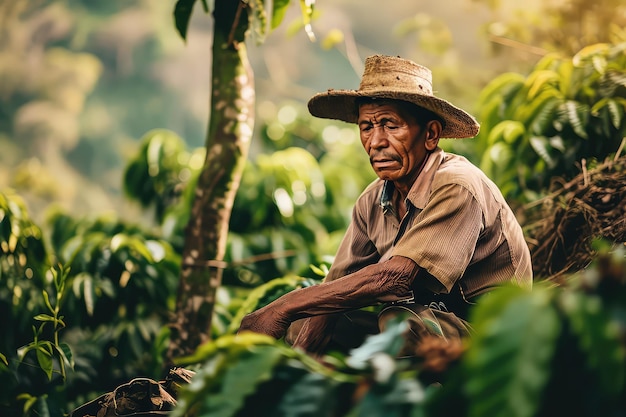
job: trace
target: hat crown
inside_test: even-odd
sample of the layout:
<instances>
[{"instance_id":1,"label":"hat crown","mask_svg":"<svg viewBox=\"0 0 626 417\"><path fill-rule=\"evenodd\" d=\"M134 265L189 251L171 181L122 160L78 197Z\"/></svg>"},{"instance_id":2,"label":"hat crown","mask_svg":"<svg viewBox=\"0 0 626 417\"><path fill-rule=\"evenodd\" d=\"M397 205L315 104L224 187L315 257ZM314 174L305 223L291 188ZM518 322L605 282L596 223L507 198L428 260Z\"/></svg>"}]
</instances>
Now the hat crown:
<instances>
[{"instance_id":1,"label":"hat crown","mask_svg":"<svg viewBox=\"0 0 626 417\"><path fill-rule=\"evenodd\" d=\"M428 68L407 60L397 57L377 55L366 58L365 66L359 89L362 93L382 91L390 91L407 92L432 96L432 73Z\"/></svg>"},{"instance_id":2,"label":"hat crown","mask_svg":"<svg viewBox=\"0 0 626 417\"><path fill-rule=\"evenodd\" d=\"M432 87L432 73L428 68L403 58L383 55L372 55L366 59L362 78L358 90L338 90L330 89L323 93L318 93L309 100L308 107L311 114L317 117L340 120L350 123L358 123L359 103L362 98L399 100L412 103L433 112L442 120L443 128L441 132L441 138L466 138L475 136L479 130L479 123L468 113L445 100L434 95Z\"/></svg>"}]
</instances>

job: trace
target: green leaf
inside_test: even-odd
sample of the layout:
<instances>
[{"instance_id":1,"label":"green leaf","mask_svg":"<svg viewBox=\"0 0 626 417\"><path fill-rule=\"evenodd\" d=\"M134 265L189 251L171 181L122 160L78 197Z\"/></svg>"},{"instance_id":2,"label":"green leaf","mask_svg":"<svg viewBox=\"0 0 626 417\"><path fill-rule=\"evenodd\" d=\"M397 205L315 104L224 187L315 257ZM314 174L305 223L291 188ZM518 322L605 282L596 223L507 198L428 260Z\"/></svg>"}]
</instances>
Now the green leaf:
<instances>
[{"instance_id":1,"label":"green leaf","mask_svg":"<svg viewBox=\"0 0 626 417\"><path fill-rule=\"evenodd\" d=\"M527 97L528 100L534 100L536 96L547 88L552 88L554 84L558 84L560 79L557 73L553 71L549 70L534 70L528 77L525 82L525 86L528 90Z\"/></svg>"},{"instance_id":2,"label":"green leaf","mask_svg":"<svg viewBox=\"0 0 626 417\"><path fill-rule=\"evenodd\" d=\"M271 26L271 29L275 29L280 25L283 20L287 10L288 4L289 6L290 0L274 0L272 3Z\"/></svg>"},{"instance_id":3,"label":"green leaf","mask_svg":"<svg viewBox=\"0 0 626 417\"><path fill-rule=\"evenodd\" d=\"M611 48L611 45L606 43L598 43L587 46L583 48L577 53L573 57L572 61L575 66L581 66L588 60L593 60L594 57L598 57L600 55L607 55Z\"/></svg>"},{"instance_id":4,"label":"green leaf","mask_svg":"<svg viewBox=\"0 0 626 417\"><path fill-rule=\"evenodd\" d=\"M213 341L210 341L199 346L192 355L178 359L177 363L181 365L205 362L222 350L231 348L233 346L237 346L240 350L261 344L266 345L271 345L276 343L275 339L269 336L263 334L251 332L245 332L240 334L226 334Z\"/></svg>"},{"instance_id":5,"label":"green leaf","mask_svg":"<svg viewBox=\"0 0 626 417\"><path fill-rule=\"evenodd\" d=\"M42 293L43 294L44 302L49 311L53 312L54 310L49 300L49 295L47 291L43 290Z\"/></svg>"},{"instance_id":6,"label":"green leaf","mask_svg":"<svg viewBox=\"0 0 626 417\"><path fill-rule=\"evenodd\" d=\"M175 26L180 36L186 41L187 32L193 9L196 0L178 0L175 6L174 13Z\"/></svg>"},{"instance_id":7,"label":"green leaf","mask_svg":"<svg viewBox=\"0 0 626 417\"><path fill-rule=\"evenodd\" d=\"M535 286L533 292L512 286L508 286L495 290L483 298L473 312L469 322L474 323L476 332L462 366L466 367L466 374L471 376L464 385L471 402L469 416L512 417L532 417L536 411L550 374L550 365L561 328L558 315L552 303L552 295L548 288Z\"/></svg>"},{"instance_id":8,"label":"green leaf","mask_svg":"<svg viewBox=\"0 0 626 417\"><path fill-rule=\"evenodd\" d=\"M58 347L57 345L57 350L64 363L72 369L74 368L74 364L73 353L70 347L67 343L65 343L61 342Z\"/></svg>"},{"instance_id":9,"label":"green leaf","mask_svg":"<svg viewBox=\"0 0 626 417\"><path fill-rule=\"evenodd\" d=\"M39 314L35 316L34 315L34 320L45 322L53 322L57 321L56 318L47 314Z\"/></svg>"},{"instance_id":10,"label":"green leaf","mask_svg":"<svg viewBox=\"0 0 626 417\"><path fill-rule=\"evenodd\" d=\"M551 157L549 148L550 143L547 137L541 136L533 136L529 138L529 142L531 146L535 151L546 163L550 168L555 168L557 161Z\"/></svg>"},{"instance_id":11,"label":"green leaf","mask_svg":"<svg viewBox=\"0 0 626 417\"><path fill-rule=\"evenodd\" d=\"M337 397L336 387L338 386L336 382L322 375L315 373L307 373L290 384L277 406L277 415L284 416L332 416L335 407L341 399Z\"/></svg>"},{"instance_id":12,"label":"green leaf","mask_svg":"<svg viewBox=\"0 0 626 417\"><path fill-rule=\"evenodd\" d=\"M589 138L585 129L586 121L589 110L587 106L572 100L568 100L559 106L559 112L562 117L563 115L563 121L569 122L569 123L576 134L580 137L585 139Z\"/></svg>"},{"instance_id":13,"label":"green leaf","mask_svg":"<svg viewBox=\"0 0 626 417\"><path fill-rule=\"evenodd\" d=\"M362 417L405 417L409 415L408 412L418 404L422 402L425 396L424 389L420 383L415 378L393 378L390 384L386 384L383 386L376 386L368 390L364 398L357 406L355 416Z\"/></svg>"},{"instance_id":14,"label":"green leaf","mask_svg":"<svg viewBox=\"0 0 626 417\"><path fill-rule=\"evenodd\" d=\"M48 378L48 381L52 379L53 370L53 366L52 347L51 343L47 341L43 341L38 343L36 350L36 355L39 366L44 371Z\"/></svg>"},{"instance_id":15,"label":"green leaf","mask_svg":"<svg viewBox=\"0 0 626 417\"><path fill-rule=\"evenodd\" d=\"M610 116L611 124L617 129L619 129L624 115L625 109L626 100L622 99L621 106L618 99L608 98L610 97L605 97L600 100L593 105L591 109L591 114L596 117L598 117L601 110L606 108Z\"/></svg>"},{"instance_id":16,"label":"green leaf","mask_svg":"<svg viewBox=\"0 0 626 417\"><path fill-rule=\"evenodd\" d=\"M233 416L242 406L247 396L255 392L257 385L271 378L274 367L283 359L287 358L286 354L291 351L283 346L278 345L274 339L268 336L249 332L235 336L227 335L202 345L197 349L193 357L184 358L183 360L199 360L205 364L195 374L191 384L187 388L179 397L179 405L172 416L184 416L189 406L199 409L196 415L227 416Z\"/></svg>"},{"instance_id":17,"label":"green leaf","mask_svg":"<svg viewBox=\"0 0 626 417\"><path fill-rule=\"evenodd\" d=\"M400 314L388 322L388 326L383 332L374 335L368 336L362 345L350 351L350 355L346 361L348 365L356 369L365 369L369 367L374 356L383 353L395 357L402 347L403 343L403 339L402 334L408 329L408 323L406 320L406 314Z\"/></svg>"},{"instance_id":18,"label":"green leaf","mask_svg":"<svg viewBox=\"0 0 626 417\"><path fill-rule=\"evenodd\" d=\"M562 102L562 98L552 95L535 107L535 111L530 114L526 120L526 125L530 127L529 130L532 134L539 135L545 134L548 129L552 127L552 123L555 118L555 110Z\"/></svg>"},{"instance_id":19,"label":"green leaf","mask_svg":"<svg viewBox=\"0 0 626 417\"><path fill-rule=\"evenodd\" d=\"M620 341L620 332L618 323L612 322L602 304L602 300L595 296L568 291L561 294L561 305L569 320L571 328L578 338L580 347L587 356L587 365L599 376L599 381L602 385L601 391L614 395L618 395L623 392L624 384L625 357Z\"/></svg>"},{"instance_id":20,"label":"green leaf","mask_svg":"<svg viewBox=\"0 0 626 417\"><path fill-rule=\"evenodd\" d=\"M95 302L95 292L93 282L93 276L85 272L77 274L74 279L72 287L74 293L79 299L82 294L88 316L92 316L94 312Z\"/></svg>"},{"instance_id":21,"label":"green leaf","mask_svg":"<svg viewBox=\"0 0 626 417\"><path fill-rule=\"evenodd\" d=\"M526 131L525 126L521 122L513 120L504 120L493 127L491 131L489 132L488 141L489 144L493 144L499 141L503 141L508 144L512 144L516 142L518 138L522 137Z\"/></svg>"},{"instance_id":22,"label":"green leaf","mask_svg":"<svg viewBox=\"0 0 626 417\"><path fill-rule=\"evenodd\" d=\"M255 392L256 387L261 383L271 379L273 369L283 356L280 350L272 346L255 346L253 351L237 357L235 361L229 363L224 377L221 391L215 395L209 395L207 399L204 403L207 407L201 410L206 411L212 416L219 417L229 417L235 415L235 412L242 407L246 397Z\"/></svg>"},{"instance_id":23,"label":"green leaf","mask_svg":"<svg viewBox=\"0 0 626 417\"><path fill-rule=\"evenodd\" d=\"M479 99L479 103L485 103L491 101L492 98L496 98L499 101L507 101L513 93L514 94L524 85L525 79L521 74L513 73L506 73L496 77L480 92Z\"/></svg>"},{"instance_id":24,"label":"green leaf","mask_svg":"<svg viewBox=\"0 0 626 417\"><path fill-rule=\"evenodd\" d=\"M500 172L494 172L495 175L501 175L502 172L501 171L513 168L515 167L511 163L514 156L514 151L512 147L503 141L500 141L493 144L488 150L488 154L490 158L493 162L494 168L497 168Z\"/></svg>"},{"instance_id":25,"label":"green leaf","mask_svg":"<svg viewBox=\"0 0 626 417\"><path fill-rule=\"evenodd\" d=\"M24 416L29 415L29 412L33 406L38 401L38 397L26 393L22 393L17 396L17 400L24 401L23 410L23 414Z\"/></svg>"},{"instance_id":26,"label":"green leaf","mask_svg":"<svg viewBox=\"0 0 626 417\"><path fill-rule=\"evenodd\" d=\"M278 288L282 288L285 293L301 286L305 283L306 278L295 276L285 276L287 277L277 278L257 287L253 290L250 293L235 315L228 329L229 334L236 332L239 327L244 316L250 313L259 307L259 301L266 296L269 292L274 291Z\"/></svg>"}]
</instances>

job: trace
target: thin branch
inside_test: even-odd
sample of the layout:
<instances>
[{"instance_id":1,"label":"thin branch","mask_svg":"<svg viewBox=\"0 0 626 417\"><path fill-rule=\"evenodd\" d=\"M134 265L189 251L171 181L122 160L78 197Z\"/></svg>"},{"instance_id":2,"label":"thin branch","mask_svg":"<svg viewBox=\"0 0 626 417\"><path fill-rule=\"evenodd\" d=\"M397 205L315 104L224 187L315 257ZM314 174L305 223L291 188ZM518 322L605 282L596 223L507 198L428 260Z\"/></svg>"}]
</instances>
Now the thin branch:
<instances>
[{"instance_id":1,"label":"thin branch","mask_svg":"<svg viewBox=\"0 0 626 417\"><path fill-rule=\"evenodd\" d=\"M544 56L550 52L548 50L530 45L504 37L491 34L487 37L491 42L499 44L519 50L530 53L535 55Z\"/></svg>"}]
</instances>

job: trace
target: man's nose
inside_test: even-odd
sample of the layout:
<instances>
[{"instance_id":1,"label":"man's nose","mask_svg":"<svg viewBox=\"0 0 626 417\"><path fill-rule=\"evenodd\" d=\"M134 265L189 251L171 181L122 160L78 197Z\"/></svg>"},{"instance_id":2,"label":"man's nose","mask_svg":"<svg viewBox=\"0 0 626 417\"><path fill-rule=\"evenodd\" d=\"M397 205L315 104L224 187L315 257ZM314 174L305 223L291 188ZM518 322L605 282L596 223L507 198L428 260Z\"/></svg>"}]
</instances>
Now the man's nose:
<instances>
[{"instance_id":1,"label":"man's nose","mask_svg":"<svg viewBox=\"0 0 626 417\"><path fill-rule=\"evenodd\" d=\"M378 126L374 126L372 130L372 134L370 143L370 147L375 148L380 148L388 146L387 134L383 126L379 125Z\"/></svg>"}]
</instances>

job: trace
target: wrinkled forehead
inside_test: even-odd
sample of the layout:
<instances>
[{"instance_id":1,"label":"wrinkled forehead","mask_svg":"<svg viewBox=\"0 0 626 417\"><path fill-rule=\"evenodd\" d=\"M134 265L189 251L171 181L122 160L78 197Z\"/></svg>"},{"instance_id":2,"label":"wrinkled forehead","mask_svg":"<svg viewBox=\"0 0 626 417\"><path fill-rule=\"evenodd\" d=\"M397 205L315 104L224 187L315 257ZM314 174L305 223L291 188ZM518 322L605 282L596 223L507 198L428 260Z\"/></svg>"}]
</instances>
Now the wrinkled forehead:
<instances>
[{"instance_id":1,"label":"wrinkled forehead","mask_svg":"<svg viewBox=\"0 0 626 417\"><path fill-rule=\"evenodd\" d=\"M414 103L402 100L383 98L360 97L356 99L357 113L359 119L363 116L362 109L369 113L379 111L391 111L396 112L398 116L406 120L414 121L420 124L424 124L432 120L441 120L435 113Z\"/></svg>"}]
</instances>

